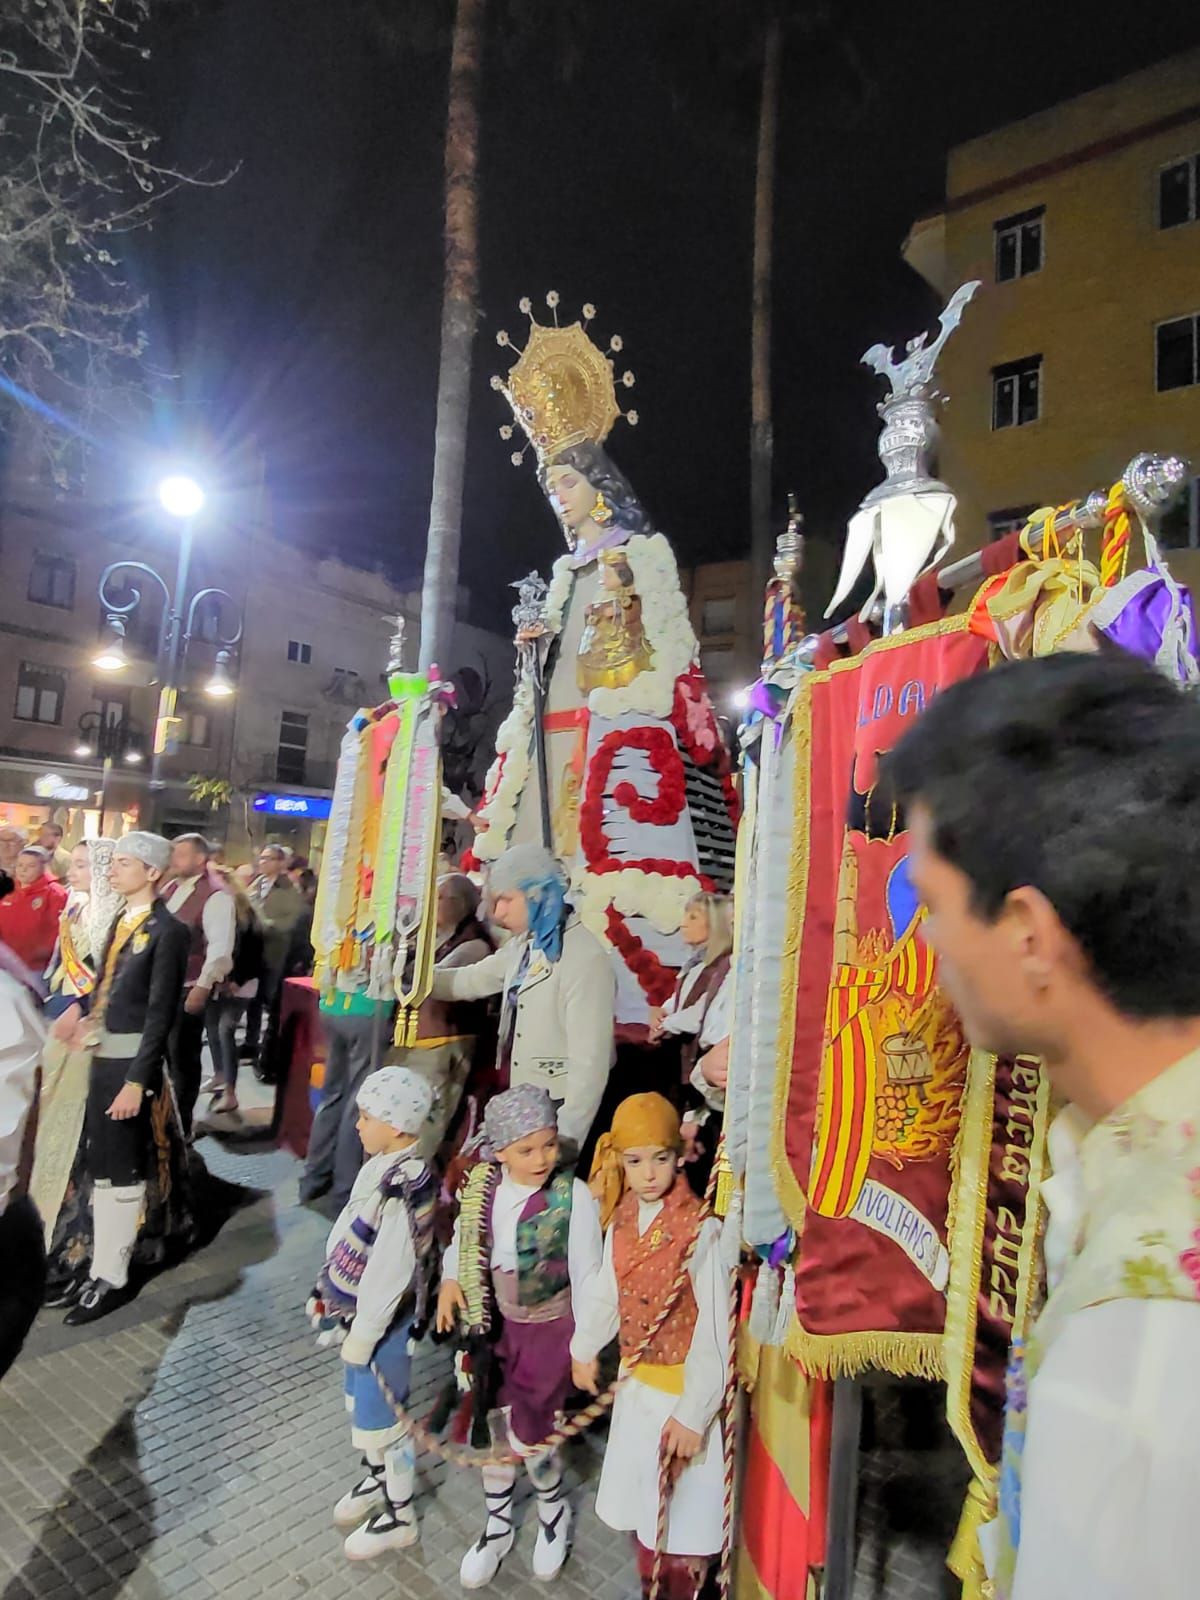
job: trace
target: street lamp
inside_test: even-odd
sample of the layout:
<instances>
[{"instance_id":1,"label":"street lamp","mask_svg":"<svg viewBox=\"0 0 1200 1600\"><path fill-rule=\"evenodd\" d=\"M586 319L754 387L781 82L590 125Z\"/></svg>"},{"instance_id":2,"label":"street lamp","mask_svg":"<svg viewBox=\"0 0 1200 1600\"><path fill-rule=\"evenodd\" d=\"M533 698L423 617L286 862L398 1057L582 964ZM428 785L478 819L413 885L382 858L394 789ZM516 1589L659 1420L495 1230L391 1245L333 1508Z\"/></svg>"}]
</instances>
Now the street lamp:
<instances>
[{"instance_id":1,"label":"street lamp","mask_svg":"<svg viewBox=\"0 0 1200 1600\"><path fill-rule=\"evenodd\" d=\"M127 665L125 650L126 619L141 601L141 591L125 578L127 599L119 601L107 591L114 574L142 574L157 584L163 594L163 610L156 655L155 679L160 689L149 784L151 813L147 824L153 826L164 785L160 767L175 721L181 659L193 636L198 606L208 598L223 600L236 609L236 602L226 590L206 587L186 601L194 519L206 503L201 485L183 474L166 476L158 486L158 499L167 513L181 522L177 570L173 591L155 569L143 562L121 561L109 565L100 576L99 595L111 637L93 662L100 670L119 671ZM205 692L221 699L235 692L229 669L231 652L243 636L241 622L229 638L219 632L214 641L219 651Z\"/></svg>"},{"instance_id":2,"label":"street lamp","mask_svg":"<svg viewBox=\"0 0 1200 1600\"><path fill-rule=\"evenodd\" d=\"M122 671L128 664L125 647L126 627L122 617L110 614L106 620L107 639L101 650L94 659L93 664L100 670L111 672Z\"/></svg>"},{"instance_id":3,"label":"street lamp","mask_svg":"<svg viewBox=\"0 0 1200 1600\"><path fill-rule=\"evenodd\" d=\"M235 685L230 675L229 668L231 658L230 651L222 649L217 653L212 674L204 687L205 693L213 698L221 699L231 697L235 692Z\"/></svg>"},{"instance_id":4,"label":"street lamp","mask_svg":"<svg viewBox=\"0 0 1200 1600\"><path fill-rule=\"evenodd\" d=\"M106 790L113 763L119 757L128 765L138 765L144 758L139 744L140 730L130 719L123 717L118 721L112 721L102 712L94 710L83 714L78 721L79 739L74 752L78 760L101 760L102 768L99 802L102 828L106 804Z\"/></svg>"},{"instance_id":5,"label":"street lamp","mask_svg":"<svg viewBox=\"0 0 1200 1600\"><path fill-rule=\"evenodd\" d=\"M170 475L161 481L158 488L159 500L165 510L174 517L187 520L195 517L203 508L206 498L203 490L194 480L185 475Z\"/></svg>"}]
</instances>

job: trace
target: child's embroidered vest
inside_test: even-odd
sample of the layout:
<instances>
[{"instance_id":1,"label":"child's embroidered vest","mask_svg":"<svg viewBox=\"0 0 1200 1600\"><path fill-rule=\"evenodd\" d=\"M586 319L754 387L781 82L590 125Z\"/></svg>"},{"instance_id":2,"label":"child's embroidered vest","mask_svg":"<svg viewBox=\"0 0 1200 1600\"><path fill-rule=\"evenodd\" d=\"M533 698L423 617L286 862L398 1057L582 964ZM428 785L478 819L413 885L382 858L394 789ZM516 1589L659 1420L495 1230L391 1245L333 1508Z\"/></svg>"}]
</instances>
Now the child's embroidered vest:
<instances>
[{"instance_id":1,"label":"child's embroidered vest","mask_svg":"<svg viewBox=\"0 0 1200 1600\"><path fill-rule=\"evenodd\" d=\"M417 1262L415 1275L400 1304L405 1313L410 1310L415 1321L423 1320L427 1308L434 1235L434 1217L439 1185L428 1166L423 1163L417 1176L405 1177L402 1167L412 1159L406 1152L386 1169L377 1188L327 1260L318 1281L326 1304L332 1312L348 1318L356 1311L358 1289L378 1233L385 1204L396 1199L406 1206Z\"/></svg>"},{"instance_id":2,"label":"child's embroidered vest","mask_svg":"<svg viewBox=\"0 0 1200 1600\"><path fill-rule=\"evenodd\" d=\"M568 1247L574 1178L569 1171L557 1171L527 1203L518 1222L516 1236L517 1274L495 1275L491 1270L493 1206L502 1171L501 1164L482 1162L473 1167L464 1189L459 1220L459 1280L467 1302L466 1326L474 1331L490 1331L498 1297L502 1314L516 1321L547 1321L570 1313ZM510 1279L498 1296L497 1275Z\"/></svg>"},{"instance_id":3,"label":"child's embroidered vest","mask_svg":"<svg viewBox=\"0 0 1200 1600\"><path fill-rule=\"evenodd\" d=\"M628 1359L640 1349L679 1273L682 1262L697 1237L704 1220L704 1207L683 1179L678 1179L664 1200L661 1210L643 1234L638 1233L638 1198L628 1191L619 1203L613 1219L613 1263L619 1295L621 1357ZM676 1366L686 1361L699 1313L689 1277L676 1302L641 1359L652 1366Z\"/></svg>"}]
</instances>

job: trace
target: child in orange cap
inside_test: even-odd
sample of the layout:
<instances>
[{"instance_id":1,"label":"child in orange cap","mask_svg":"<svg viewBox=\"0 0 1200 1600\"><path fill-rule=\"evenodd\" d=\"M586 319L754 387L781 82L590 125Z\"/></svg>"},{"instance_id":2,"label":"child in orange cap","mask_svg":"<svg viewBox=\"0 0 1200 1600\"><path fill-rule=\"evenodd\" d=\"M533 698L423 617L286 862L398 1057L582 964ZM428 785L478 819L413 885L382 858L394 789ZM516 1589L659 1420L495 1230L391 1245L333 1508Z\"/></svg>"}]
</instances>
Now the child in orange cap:
<instances>
[{"instance_id":1,"label":"child in orange cap","mask_svg":"<svg viewBox=\"0 0 1200 1600\"><path fill-rule=\"evenodd\" d=\"M724 1489L721 1411L728 1355L728 1286L716 1246L720 1230L682 1176L682 1143L678 1113L661 1095L644 1094L625 1099L597 1148L591 1181L606 1232L603 1269L588 1282L576 1311L576 1330L571 1342L575 1383L589 1393L598 1391L598 1354L618 1333L623 1364L636 1357L687 1262L683 1284L661 1326L617 1394L596 1504L597 1514L610 1528L634 1533L644 1594L648 1592L655 1544L662 1460L675 1468L660 1589L662 1600L696 1600L721 1546Z\"/></svg>"}]
</instances>

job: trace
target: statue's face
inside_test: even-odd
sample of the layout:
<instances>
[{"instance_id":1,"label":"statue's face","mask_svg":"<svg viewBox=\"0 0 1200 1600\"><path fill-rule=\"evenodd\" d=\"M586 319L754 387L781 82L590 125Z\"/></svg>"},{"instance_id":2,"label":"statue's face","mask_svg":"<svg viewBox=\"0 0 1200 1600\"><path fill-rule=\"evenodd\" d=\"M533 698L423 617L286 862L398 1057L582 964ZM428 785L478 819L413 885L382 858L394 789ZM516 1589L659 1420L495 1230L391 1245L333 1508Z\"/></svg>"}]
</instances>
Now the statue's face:
<instances>
[{"instance_id":1,"label":"statue's face","mask_svg":"<svg viewBox=\"0 0 1200 1600\"><path fill-rule=\"evenodd\" d=\"M595 489L577 468L565 466L551 466L545 473L545 491L562 524L573 531L577 530L589 519L597 498Z\"/></svg>"}]
</instances>

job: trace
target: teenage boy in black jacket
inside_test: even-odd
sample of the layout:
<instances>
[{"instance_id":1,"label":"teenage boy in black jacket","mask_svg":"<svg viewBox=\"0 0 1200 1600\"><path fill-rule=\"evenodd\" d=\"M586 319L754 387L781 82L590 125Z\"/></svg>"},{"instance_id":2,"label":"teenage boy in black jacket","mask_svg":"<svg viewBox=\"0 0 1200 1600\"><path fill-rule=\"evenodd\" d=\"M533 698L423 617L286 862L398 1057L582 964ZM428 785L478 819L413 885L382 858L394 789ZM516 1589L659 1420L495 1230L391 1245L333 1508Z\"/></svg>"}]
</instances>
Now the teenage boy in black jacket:
<instances>
[{"instance_id":1,"label":"teenage boy in black jacket","mask_svg":"<svg viewBox=\"0 0 1200 1600\"><path fill-rule=\"evenodd\" d=\"M169 841L149 832L131 832L116 843L111 872L112 885L125 897L125 909L109 933L85 1027L92 1052L86 1113L87 1161L93 1180L93 1252L89 1276L65 1320L72 1325L92 1322L128 1300L128 1271L145 1195L145 1172L151 1149L150 1099L161 1085L166 1044L180 1004L190 942L187 928L168 912L155 893L171 862Z\"/></svg>"}]
</instances>

